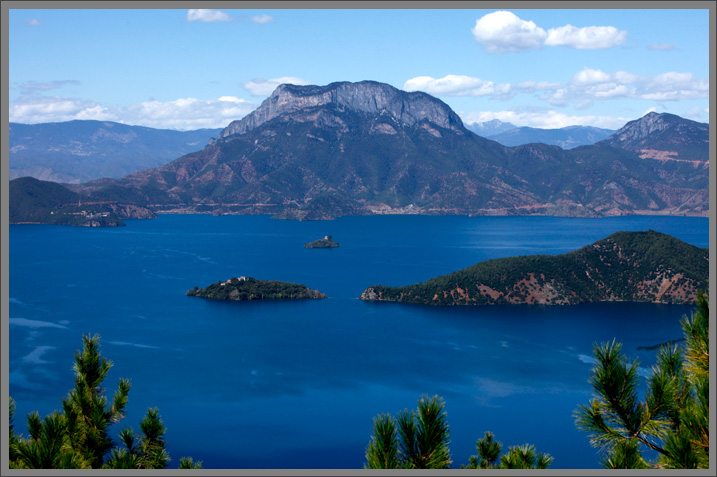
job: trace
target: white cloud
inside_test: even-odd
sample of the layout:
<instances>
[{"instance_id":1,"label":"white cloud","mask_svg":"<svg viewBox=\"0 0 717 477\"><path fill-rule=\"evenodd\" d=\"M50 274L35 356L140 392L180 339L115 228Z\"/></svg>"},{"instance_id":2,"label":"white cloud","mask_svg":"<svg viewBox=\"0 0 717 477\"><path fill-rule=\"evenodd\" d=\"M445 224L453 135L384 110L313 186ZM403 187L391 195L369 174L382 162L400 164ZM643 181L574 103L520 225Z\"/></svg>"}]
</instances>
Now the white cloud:
<instances>
[{"instance_id":1,"label":"white cloud","mask_svg":"<svg viewBox=\"0 0 717 477\"><path fill-rule=\"evenodd\" d=\"M25 21L26 24L32 26L41 26L42 24L39 20L35 19L30 19Z\"/></svg>"},{"instance_id":2,"label":"white cloud","mask_svg":"<svg viewBox=\"0 0 717 477\"><path fill-rule=\"evenodd\" d=\"M626 98L659 101L708 98L709 94L708 80L697 79L690 73L669 72L654 76L638 75L623 71L609 72L595 69L585 68L573 76L567 83L524 81L512 84L508 83L497 84L478 78L459 75L449 75L438 79L427 76L411 78L404 83L403 90L408 91L421 91L437 96L483 96L491 99L504 100L510 99L519 94L537 94L538 98L554 106L562 106L571 103L580 108L587 108L593 101Z\"/></svg>"},{"instance_id":3,"label":"white cloud","mask_svg":"<svg viewBox=\"0 0 717 477\"><path fill-rule=\"evenodd\" d=\"M580 28L569 25L560 27L548 30L548 35L545 41L545 46L566 46L578 49L605 49L614 47L623 43L627 38L627 32L618 30L617 28L610 26L595 26Z\"/></svg>"},{"instance_id":4,"label":"white cloud","mask_svg":"<svg viewBox=\"0 0 717 477\"><path fill-rule=\"evenodd\" d=\"M187 13L186 20L192 22L190 21L211 22L224 22L233 20L231 16L223 12L217 10L203 9L189 9Z\"/></svg>"},{"instance_id":5,"label":"white cloud","mask_svg":"<svg viewBox=\"0 0 717 477\"><path fill-rule=\"evenodd\" d=\"M264 14L259 16L254 16L252 17L252 21L258 24L265 24L273 21L275 19L274 18L268 15Z\"/></svg>"},{"instance_id":6,"label":"white cloud","mask_svg":"<svg viewBox=\"0 0 717 477\"><path fill-rule=\"evenodd\" d=\"M49 97L27 97L10 104L9 117L11 122L28 123L28 124L48 122L62 122L80 118L87 119L109 120L113 119L113 115L93 101L84 100L73 98Z\"/></svg>"},{"instance_id":7,"label":"white cloud","mask_svg":"<svg viewBox=\"0 0 717 477\"><path fill-rule=\"evenodd\" d=\"M526 21L509 11L497 11L486 15L477 20L472 32L477 42L482 45L487 53L491 54L540 49L546 46L565 46L578 49L602 49L615 47L623 43L627 38L627 33L611 26L592 26L580 28L570 25L549 29L547 32L532 21Z\"/></svg>"},{"instance_id":8,"label":"white cloud","mask_svg":"<svg viewBox=\"0 0 717 477\"><path fill-rule=\"evenodd\" d=\"M572 82L573 84L582 85L590 85L594 84L603 83L610 79L607 74L600 70L595 70L586 68L574 75Z\"/></svg>"},{"instance_id":9,"label":"white cloud","mask_svg":"<svg viewBox=\"0 0 717 477\"><path fill-rule=\"evenodd\" d=\"M492 111L459 113L464 123L468 124L477 122L479 123L497 119L503 122L508 122L520 127L531 127L549 129L556 129L574 125L591 126L608 129L618 129L634 118L628 118L605 116L586 115L582 116L570 115L553 110L538 112L523 112L507 110L505 111Z\"/></svg>"},{"instance_id":10,"label":"white cloud","mask_svg":"<svg viewBox=\"0 0 717 477\"><path fill-rule=\"evenodd\" d=\"M477 20L472 32L477 42L483 45L487 53L501 53L542 48L548 35L544 30L531 21L524 21L511 12L505 11L498 11L486 15Z\"/></svg>"},{"instance_id":11,"label":"white cloud","mask_svg":"<svg viewBox=\"0 0 717 477\"><path fill-rule=\"evenodd\" d=\"M10 105L10 121L30 124L50 122L62 122L77 119L88 119L112 121L163 129L189 130L203 128L223 128L233 120L240 119L256 108L258 104L230 96L223 96L217 99L182 98L171 101L148 101L124 107L105 106L93 101L69 98L35 96L22 98Z\"/></svg>"},{"instance_id":12,"label":"white cloud","mask_svg":"<svg viewBox=\"0 0 717 477\"><path fill-rule=\"evenodd\" d=\"M660 43L662 44L658 44L650 45L647 47L649 50L662 51L670 51L677 50L677 49L674 45L666 43Z\"/></svg>"},{"instance_id":13,"label":"white cloud","mask_svg":"<svg viewBox=\"0 0 717 477\"><path fill-rule=\"evenodd\" d=\"M405 82L403 89L406 91L422 91L430 94L450 96L480 96L491 95L495 90L495 86L493 82L483 80L466 76L458 75L448 75L444 77L436 79L428 76L423 76L410 79Z\"/></svg>"},{"instance_id":14,"label":"white cloud","mask_svg":"<svg viewBox=\"0 0 717 477\"><path fill-rule=\"evenodd\" d=\"M695 79L691 73L685 73L669 72L645 79L641 86L639 94L642 99L647 99L660 101L684 99L690 99L705 98L709 96L709 85L707 79Z\"/></svg>"},{"instance_id":15,"label":"white cloud","mask_svg":"<svg viewBox=\"0 0 717 477\"><path fill-rule=\"evenodd\" d=\"M312 84L300 78L292 77L281 77L273 79L256 78L243 84L243 88L245 89L254 96L268 96L281 84L307 85Z\"/></svg>"}]
</instances>

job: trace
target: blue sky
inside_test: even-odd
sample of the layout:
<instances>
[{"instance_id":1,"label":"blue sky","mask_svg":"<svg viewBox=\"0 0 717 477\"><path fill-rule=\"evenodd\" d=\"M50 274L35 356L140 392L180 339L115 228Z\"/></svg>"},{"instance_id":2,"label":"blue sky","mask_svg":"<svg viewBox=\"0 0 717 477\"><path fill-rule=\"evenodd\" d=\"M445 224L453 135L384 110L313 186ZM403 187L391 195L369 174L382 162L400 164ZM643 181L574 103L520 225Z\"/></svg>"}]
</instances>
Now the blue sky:
<instances>
[{"instance_id":1,"label":"blue sky","mask_svg":"<svg viewBox=\"0 0 717 477\"><path fill-rule=\"evenodd\" d=\"M550 128L585 125L616 129L650 111L667 112L702 122L709 121L709 10L705 9L642 10L588 9L545 10L503 9L308 9L204 10L14 9L9 11L9 116L11 122L32 123L93 119L172 129L218 128L253 111L280 82L323 85L338 81L376 80L407 91L423 91L442 99L468 123L498 119L522 126ZM469 7L480 2L464 2Z\"/></svg>"}]
</instances>

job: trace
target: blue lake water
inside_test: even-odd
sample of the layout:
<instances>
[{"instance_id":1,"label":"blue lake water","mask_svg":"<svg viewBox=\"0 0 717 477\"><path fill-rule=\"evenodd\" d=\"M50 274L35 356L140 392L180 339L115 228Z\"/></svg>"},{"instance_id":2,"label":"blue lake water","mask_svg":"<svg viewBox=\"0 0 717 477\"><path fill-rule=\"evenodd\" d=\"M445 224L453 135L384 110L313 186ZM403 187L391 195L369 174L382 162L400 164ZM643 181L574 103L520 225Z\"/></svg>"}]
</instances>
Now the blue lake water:
<instances>
[{"instance_id":1,"label":"blue lake water","mask_svg":"<svg viewBox=\"0 0 717 477\"><path fill-rule=\"evenodd\" d=\"M103 355L115 363L104 385L113 394L120 376L132 379L127 416L114 429L130 426L136 430L148 407L158 407L167 430L168 449L175 469L182 455L204 461L204 468L362 468L375 415L415 408L421 394L443 396L451 433L453 468L467 463L477 441L489 429L506 447L528 443L555 457L552 468L598 468L599 456L584 433L575 428L573 411L592 397L589 379L593 343L618 339L629 357L639 358L645 371L654 363L655 352L636 349L683 337L678 320L693 310L689 306L628 303L603 303L562 307L536 306L437 307L363 302L356 298L368 285L409 285L489 259L517 255L566 253L622 230L658 230L703 248L708 246L708 219L675 217L629 217L594 219L539 217L450 217L404 216L348 217L326 222L279 221L262 216L165 215L156 220L128 221L126 227L93 229L36 225L10 226L9 392L17 402L16 429L25 434L25 415L35 409L43 416L58 408L72 385L73 352L81 347L81 334L100 334ZM286 302L218 302L185 296L188 289L241 275L301 283L328 294L329 299ZM335 249L304 249L303 244L329 234L342 245Z\"/></svg>"}]
</instances>

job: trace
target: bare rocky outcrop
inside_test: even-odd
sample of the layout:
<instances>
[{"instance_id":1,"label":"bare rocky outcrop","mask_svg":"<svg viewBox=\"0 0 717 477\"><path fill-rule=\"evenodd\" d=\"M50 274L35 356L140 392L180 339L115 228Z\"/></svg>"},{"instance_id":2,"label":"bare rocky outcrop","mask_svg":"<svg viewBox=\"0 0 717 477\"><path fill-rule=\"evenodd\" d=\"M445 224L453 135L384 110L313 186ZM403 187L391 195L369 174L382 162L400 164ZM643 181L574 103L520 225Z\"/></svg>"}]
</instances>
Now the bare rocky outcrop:
<instances>
[{"instance_id":1,"label":"bare rocky outcrop","mask_svg":"<svg viewBox=\"0 0 717 477\"><path fill-rule=\"evenodd\" d=\"M108 204L108 208L118 217L122 219L148 219L157 218L156 214L148 208L136 205L112 203L113 204Z\"/></svg>"},{"instance_id":2,"label":"bare rocky outcrop","mask_svg":"<svg viewBox=\"0 0 717 477\"><path fill-rule=\"evenodd\" d=\"M357 83L343 82L332 83L326 86L302 86L283 84L277 87L270 97L263 101L259 108L240 120L230 123L219 136L220 139L249 131L278 116L295 113L301 110L332 104L339 109L349 109L370 114L385 114L403 124L412 125L424 120L461 133L463 132L463 124L460 118L442 101L421 92L404 92L389 85L371 81L362 81Z\"/></svg>"}]
</instances>

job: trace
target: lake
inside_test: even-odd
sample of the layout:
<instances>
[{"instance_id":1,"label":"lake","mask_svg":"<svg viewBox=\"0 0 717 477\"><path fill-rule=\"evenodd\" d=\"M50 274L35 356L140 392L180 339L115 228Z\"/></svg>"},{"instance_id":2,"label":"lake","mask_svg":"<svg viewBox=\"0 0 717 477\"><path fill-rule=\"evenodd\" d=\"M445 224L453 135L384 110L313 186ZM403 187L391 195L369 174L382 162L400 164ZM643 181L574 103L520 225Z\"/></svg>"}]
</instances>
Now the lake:
<instances>
[{"instance_id":1,"label":"lake","mask_svg":"<svg viewBox=\"0 0 717 477\"><path fill-rule=\"evenodd\" d=\"M161 215L158 219L127 221L127 227L94 229L39 225L10 226L9 315L10 395L17 401L16 430L26 435L25 416L34 409L44 416L57 409L73 383L73 353L81 347L81 334L100 334L103 356L115 363L104 385L111 396L121 376L132 379L127 415L113 430L131 425L136 431L148 407L157 407L166 427L170 466L176 468L182 455L201 460L206 469L271 468L362 468L375 415L416 408L420 395L443 396L451 433L453 468L467 463L477 440L489 429L505 447L530 443L555 457L552 468L599 468L599 454L574 424L573 410L589 401L593 343L617 339L628 356L640 358L644 374L654 362L656 352L636 349L683 337L678 320L693 307L636 303L602 303L560 307L517 305L458 307L437 307L361 301L357 298L368 285L410 285L488 259L518 255L566 253L620 231L658 230L700 247L708 247L708 218L628 217L603 218L406 216L343 217L332 221L308 222L273 220L266 216ZM185 296L188 289L240 276L300 283L329 295L329 299L279 302L219 302ZM331 234L341 247L333 249L304 249L303 244Z\"/></svg>"}]
</instances>

